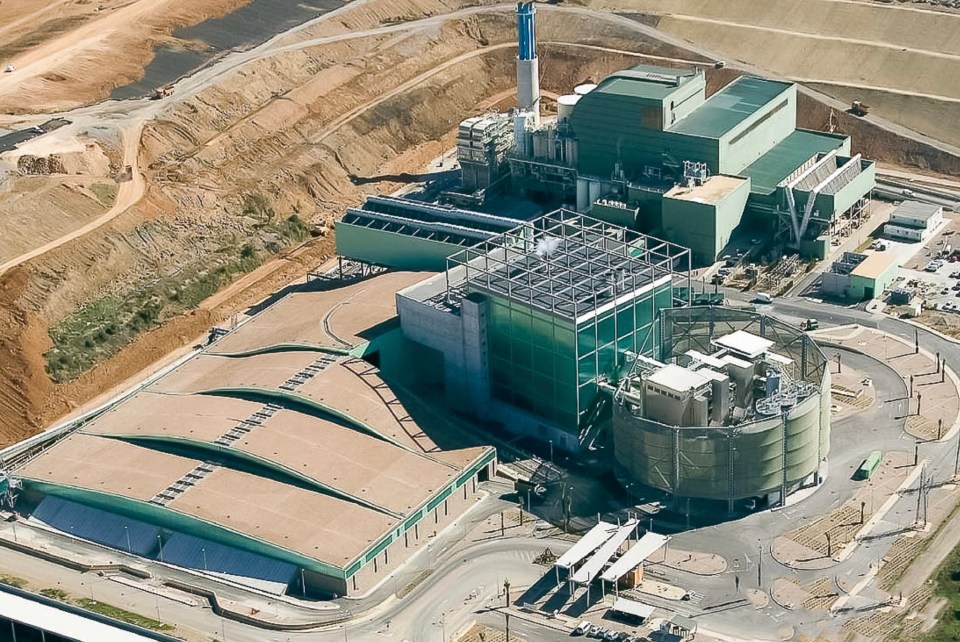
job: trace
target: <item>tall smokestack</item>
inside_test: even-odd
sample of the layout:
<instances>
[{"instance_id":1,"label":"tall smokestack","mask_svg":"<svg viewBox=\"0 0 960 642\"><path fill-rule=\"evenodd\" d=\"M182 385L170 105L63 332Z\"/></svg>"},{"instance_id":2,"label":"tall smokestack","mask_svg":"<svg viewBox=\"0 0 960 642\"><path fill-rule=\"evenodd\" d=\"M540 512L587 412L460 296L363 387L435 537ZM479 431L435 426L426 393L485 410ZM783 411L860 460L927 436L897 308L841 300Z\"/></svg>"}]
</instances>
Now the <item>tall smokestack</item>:
<instances>
[{"instance_id":1,"label":"tall smokestack","mask_svg":"<svg viewBox=\"0 0 960 642\"><path fill-rule=\"evenodd\" d=\"M519 110L533 112L535 122L539 125L540 111L540 94L538 60L536 52L535 18L536 10L534 3L520 1L517 5L518 41L517 72L517 97Z\"/></svg>"}]
</instances>

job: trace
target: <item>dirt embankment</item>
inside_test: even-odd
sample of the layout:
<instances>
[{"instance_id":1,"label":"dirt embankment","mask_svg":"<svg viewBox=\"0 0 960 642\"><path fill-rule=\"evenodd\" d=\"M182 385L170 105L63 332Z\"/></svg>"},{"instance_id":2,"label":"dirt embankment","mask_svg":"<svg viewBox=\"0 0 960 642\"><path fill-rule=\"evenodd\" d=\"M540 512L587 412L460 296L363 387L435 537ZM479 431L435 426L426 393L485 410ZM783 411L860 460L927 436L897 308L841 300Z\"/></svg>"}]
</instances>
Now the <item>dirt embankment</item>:
<instances>
[{"instance_id":1,"label":"dirt embankment","mask_svg":"<svg viewBox=\"0 0 960 642\"><path fill-rule=\"evenodd\" d=\"M33 315L42 330L80 317L100 300L121 300L163 279L176 279L185 272L198 271L219 249L235 246L239 238L261 243L262 224L240 214L249 195L261 195L278 220L295 213L308 222L322 223L340 215L346 206L357 203L364 195L347 177L388 175L403 171L418 171L443 148L436 141L449 137L456 124L492 96L509 94L514 84L513 17L508 13L452 21L412 32L388 34L285 53L244 66L163 114L144 128L141 165L146 168L147 193L144 199L108 225L27 265L28 280L7 305L21 315ZM42 375L42 402L32 406L44 422L52 421L75 405L103 392L174 349L332 255L330 238L312 239L291 257L269 260L259 281L216 306L162 318L160 328L142 333L115 356L69 383L53 385ZM580 82L635 63L639 59L620 54L549 45L550 63L544 65L544 89L563 93ZM614 48L635 49L636 36L628 30L546 15L540 26L544 40L595 43ZM36 371L49 344L29 343L23 329L11 328L9 345L23 345ZM0 421L23 431L25 407L9 403ZM3 373L8 380L24 380L25 365ZM372 191L390 187L373 183L363 188ZM656 55L680 54L658 46ZM415 6L414 2L393 2L393 7Z\"/></svg>"},{"instance_id":2,"label":"dirt embankment","mask_svg":"<svg viewBox=\"0 0 960 642\"><path fill-rule=\"evenodd\" d=\"M0 440L16 438L115 385L232 314L322 262L333 253L330 237L311 238L293 255L276 257L277 247L294 242L278 237L291 214L310 224L326 224L362 198L363 192L348 179L418 171L439 152L458 122L493 97L509 95L514 83L514 19L509 9L498 14L471 17L280 53L239 67L192 96L181 98L143 129L140 162L147 186L145 198L108 224L0 278L5 312L12 321L3 325L2 384L10 399L0 396ZM47 327L60 337L85 324L109 329L110 315L137 296L158 327L140 332L112 357L68 383L53 385L42 371ZM605 20L543 11L538 25L542 42L588 44L686 59L691 56L681 49L639 40L633 31ZM541 54L544 90L563 94L577 84L645 60L625 53L544 43ZM451 10L452 3L410 0L369 2L283 39L285 44L335 33L353 32ZM184 304L183 297L209 281L210 274L254 254L267 261L250 285L215 305ZM825 127L830 112L800 100L803 126ZM862 148L874 131L857 129L869 124L840 117ZM733 77L723 70L707 75L712 91ZM213 291L227 286L243 272L231 272L213 283ZM368 183L363 190L389 189L389 184ZM98 345L101 339L91 333L87 339ZM135 316L122 323L141 323Z\"/></svg>"},{"instance_id":3,"label":"dirt embankment","mask_svg":"<svg viewBox=\"0 0 960 642\"><path fill-rule=\"evenodd\" d=\"M251 0L101 0L95 2L34 2L30 0L4 0L1 12L5 17L0 19L0 65L14 64L16 71L0 75L0 113L18 114L64 110L106 98L112 89L142 77L143 70L153 56L153 47L160 42L170 42L188 48L194 43L177 43L170 35L176 28L199 23L206 19L223 15L245 4Z\"/></svg>"},{"instance_id":4,"label":"dirt embankment","mask_svg":"<svg viewBox=\"0 0 960 642\"><path fill-rule=\"evenodd\" d=\"M44 402L53 387L45 370L44 352L49 348L50 342L45 325L35 314L25 310L17 302L27 285L28 275L24 270L17 269L5 274L0 281L0 361L3 365L0 380L0 443L5 444L21 439L35 431L44 424Z\"/></svg>"},{"instance_id":5,"label":"dirt embankment","mask_svg":"<svg viewBox=\"0 0 960 642\"><path fill-rule=\"evenodd\" d=\"M668 34L682 38L727 59L742 61L812 87L842 101L862 100L873 107L872 113L954 146L960 145L960 135L954 125L960 118L960 12L945 12L914 3L838 2L834 0L692 0L584 0L588 6L625 13Z\"/></svg>"}]
</instances>

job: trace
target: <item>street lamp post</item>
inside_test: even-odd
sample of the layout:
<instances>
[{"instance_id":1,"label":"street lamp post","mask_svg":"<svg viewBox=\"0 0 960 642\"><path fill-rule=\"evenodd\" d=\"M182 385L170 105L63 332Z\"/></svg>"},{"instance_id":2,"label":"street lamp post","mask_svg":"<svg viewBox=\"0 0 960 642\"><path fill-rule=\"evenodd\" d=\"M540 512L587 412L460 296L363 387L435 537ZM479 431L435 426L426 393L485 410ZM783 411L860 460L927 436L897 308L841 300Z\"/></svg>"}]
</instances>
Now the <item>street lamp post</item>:
<instances>
[{"instance_id":1,"label":"street lamp post","mask_svg":"<svg viewBox=\"0 0 960 642\"><path fill-rule=\"evenodd\" d=\"M159 550L159 560L162 564L164 562L163 555L163 551L161 535L157 534L157 538Z\"/></svg>"},{"instance_id":2,"label":"street lamp post","mask_svg":"<svg viewBox=\"0 0 960 642\"><path fill-rule=\"evenodd\" d=\"M203 563L203 567L205 572L209 572L208 571L207 559L205 551L205 547L202 547L201 550Z\"/></svg>"},{"instance_id":3,"label":"street lamp post","mask_svg":"<svg viewBox=\"0 0 960 642\"><path fill-rule=\"evenodd\" d=\"M758 561L757 566L758 584L758 588L762 588L762 544L760 539L758 537Z\"/></svg>"},{"instance_id":4,"label":"street lamp post","mask_svg":"<svg viewBox=\"0 0 960 642\"><path fill-rule=\"evenodd\" d=\"M132 548L131 543L128 526L124 524L124 529L126 541L127 544L128 554L132 554Z\"/></svg>"}]
</instances>

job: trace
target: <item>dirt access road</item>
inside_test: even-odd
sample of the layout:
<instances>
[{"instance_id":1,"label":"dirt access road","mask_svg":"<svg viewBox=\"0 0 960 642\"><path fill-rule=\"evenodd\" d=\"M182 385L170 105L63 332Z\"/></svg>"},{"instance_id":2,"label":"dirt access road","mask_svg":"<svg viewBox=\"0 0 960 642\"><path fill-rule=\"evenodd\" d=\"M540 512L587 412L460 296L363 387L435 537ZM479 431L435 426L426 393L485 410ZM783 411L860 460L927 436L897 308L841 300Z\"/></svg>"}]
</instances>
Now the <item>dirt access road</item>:
<instances>
[{"instance_id":1,"label":"dirt access road","mask_svg":"<svg viewBox=\"0 0 960 642\"><path fill-rule=\"evenodd\" d=\"M79 2L62 0L4 0L0 14L0 66L14 65L15 71L0 75L0 112L18 113L43 112L66 109L105 98L114 87L138 78L153 55L152 47L159 42L173 42L170 33L178 27L196 24L208 18L220 16L251 0L98 0L94 2Z\"/></svg>"},{"instance_id":2,"label":"dirt access road","mask_svg":"<svg viewBox=\"0 0 960 642\"><path fill-rule=\"evenodd\" d=\"M132 131L121 130L122 150L122 165L130 167L130 179L120 183L112 207L96 219L69 233L10 260L0 265L0 275L17 266L73 241L108 223L139 201L144 192L144 182L138 162L142 129L142 123L133 124Z\"/></svg>"},{"instance_id":3,"label":"dirt access road","mask_svg":"<svg viewBox=\"0 0 960 642\"><path fill-rule=\"evenodd\" d=\"M75 124L61 133L65 136L105 127L120 131L121 162L136 167L133 182L121 184L117 202L98 218L3 265L6 270L19 263L37 276L18 299L50 325L91 301L91 293L129 291L171 265L173 270L218 248L198 240L191 226L200 225L211 234L234 223L222 217L244 193L269 193L275 210L302 212L303 202L323 204L321 210L307 210L308 218L318 223L336 216L362 195L347 177L381 173L378 168L406 163L414 170L440 149L430 146L491 95L506 91L512 85L513 5L464 6L406 0L369 0L352 4L278 36L250 51L232 54L178 83L172 95L156 101L109 102L73 110L65 115ZM692 49L687 43L628 18L586 8L542 6L540 15L542 42L551 59L544 78L545 89L565 90L585 77L597 77L638 60L683 64L713 57L711 52ZM115 382L112 366L103 366L61 390L69 404L80 402L99 384ZM195 316L174 342L188 340L231 312L226 307ZM310 260L323 259L330 246L318 242L318 249L295 267L288 258L274 262L278 269L306 272ZM183 231L157 247L156 228L143 229L143 220L155 220ZM448 96L446 88L466 75L482 81L472 95L461 87ZM381 115L390 112L416 114L401 133ZM135 357L136 344L126 351L132 363L116 369L127 377L150 361ZM233 301L262 298L276 282L250 283L249 295ZM383 24L384 14L409 16L407 22ZM52 420L63 404L53 404L39 415ZM145 352L156 358L167 333ZM421 59L409 56L411 49L422 53ZM355 60L368 60L359 72Z\"/></svg>"}]
</instances>

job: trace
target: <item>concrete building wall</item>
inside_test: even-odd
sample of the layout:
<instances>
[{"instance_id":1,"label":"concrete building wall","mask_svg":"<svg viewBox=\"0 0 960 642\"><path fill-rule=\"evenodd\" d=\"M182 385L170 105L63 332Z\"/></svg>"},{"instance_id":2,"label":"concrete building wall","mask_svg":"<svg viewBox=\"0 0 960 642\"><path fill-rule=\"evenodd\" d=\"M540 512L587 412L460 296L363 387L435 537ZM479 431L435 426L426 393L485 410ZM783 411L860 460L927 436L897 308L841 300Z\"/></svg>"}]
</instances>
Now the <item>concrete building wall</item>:
<instances>
[{"instance_id":1,"label":"concrete building wall","mask_svg":"<svg viewBox=\"0 0 960 642\"><path fill-rule=\"evenodd\" d=\"M611 201L604 202L604 198L593 203L589 213L591 217L630 229L637 229L637 219L639 212L639 207L630 207L622 203L615 204Z\"/></svg>"},{"instance_id":2,"label":"concrete building wall","mask_svg":"<svg viewBox=\"0 0 960 642\"><path fill-rule=\"evenodd\" d=\"M738 174L743 170L770 150L796 129L796 85L790 85L783 93L724 135L719 143L721 159L720 166L716 171L719 173Z\"/></svg>"},{"instance_id":3,"label":"concrete building wall","mask_svg":"<svg viewBox=\"0 0 960 642\"><path fill-rule=\"evenodd\" d=\"M437 535L462 516L479 498L477 493L478 475L474 474L430 509L425 509L420 520L404 531L401 527L397 536L386 548L373 554L361 569L339 585L343 588L337 595L356 595L366 593L395 573L404 571L403 564L417 552L434 541ZM415 569L411 569L409 573L414 574Z\"/></svg>"},{"instance_id":4,"label":"concrete building wall","mask_svg":"<svg viewBox=\"0 0 960 642\"><path fill-rule=\"evenodd\" d=\"M750 193L750 181L746 180L716 204L707 203L675 198L664 198L662 205L662 227L665 235L677 243L691 249L694 266L707 265L715 261L717 256L729 241L735 228L740 224Z\"/></svg>"},{"instance_id":5,"label":"concrete building wall","mask_svg":"<svg viewBox=\"0 0 960 642\"><path fill-rule=\"evenodd\" d=\"M386 266L400 270L417 271L443 271L446 266L446 258L463 248L458 245L349 224L339 221L335 224L335 237L337 254L346 258L372 264Z\"/></svg>"},{"instance_id":6,"label":"concrete building wall","mask_svg":"<svg viewBox=\"0 0 960 642\"><path fill-rule=\"evenodd\" d=\"M824 294L831 296L846 297L850 288L850 276L831 272L824 272L821 278L820 290Z\"/></svg>"},{"instance_id":7,"label":"concrete building wall","mask_svg":"<svg viewBox=\"0 0 960 642\"><path fill-rule=\"evenodd\" d=\"M857 300L876 298L880 297L883 291L888 289L897 276L899 271L899 266L895 263L889 266L879 275L875 277L866 277L855 274L850 274L850 284L847 297Z\"/></svg>"},{"instance_id":8,"label":"concrete building wall","mask_svg":"<svg viewBox=\"0 0 960 642\"><path fill-rule=\"evenodd\" d=\"M446 398L454 403L465 412L484 416L490 392L484 391L483 382L487 382L487 370L475 370L483 363L477 356L475 347L468 350L465 339L468 333L465 329L465 323L470 325L470 336L477 342L480 334L475 325L479 320L479 311L474 315L467 313L474 318L465 322L463 317L404 296L397 294L397 307L404 335L409 339L440 352L444 357L443 378Z\"/></svg>"},{"instance_id":9,"label":"concrete building wall","mask_svg":"<svg viewBox=\"0 0 960 642\"><path fill-rule=\"evenodd\" d=\"M488 418L499 423L512 434L528 436L545 442L552 441L556 447L571 452L577 452L581 447L577 434L563 430L530 413L526 412L507 403L491 398Z\"/></svg>"},{"instance_id":10,"label":"concrete building wall","mask_svg":"<svg viewBox=\"0 0 960 642\"><path fill-rule=\"evenodd\" d=\"M885 236L912 241L920 241L924 240L930 235L930 231L926 228L908 227L891 223L884 224L883 232Z\"/></svg>"}]
</instances>

